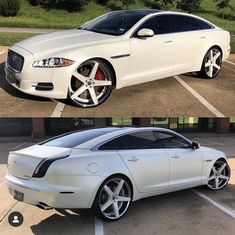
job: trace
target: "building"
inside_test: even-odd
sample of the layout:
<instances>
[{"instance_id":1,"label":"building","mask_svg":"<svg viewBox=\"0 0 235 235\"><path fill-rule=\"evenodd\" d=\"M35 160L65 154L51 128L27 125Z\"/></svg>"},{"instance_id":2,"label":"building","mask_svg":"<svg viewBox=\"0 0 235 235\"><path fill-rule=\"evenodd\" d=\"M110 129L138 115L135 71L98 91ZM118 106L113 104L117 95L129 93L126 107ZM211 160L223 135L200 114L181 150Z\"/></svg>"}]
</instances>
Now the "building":
<instances>
[{"instance_id":1,"label":"building","mask_svg":"<svg viewBox=\"0 0 235 235\"><path fill-rule=\"evenodd\" d=\"M19 136L31 136L37 138L37 137L52 136L70 131L77 130L92 128L111 126L120 126L118 127L127 126L147 126L151 126L167 128L183 133L188 132L198 132L231 133L235 133L235 118L196 118L192 117L184 118L136 118L118 117L114 118L62 118L58 119L46 118L4 118L0 119L0 137Z\"/></svg>"}]
</instances>

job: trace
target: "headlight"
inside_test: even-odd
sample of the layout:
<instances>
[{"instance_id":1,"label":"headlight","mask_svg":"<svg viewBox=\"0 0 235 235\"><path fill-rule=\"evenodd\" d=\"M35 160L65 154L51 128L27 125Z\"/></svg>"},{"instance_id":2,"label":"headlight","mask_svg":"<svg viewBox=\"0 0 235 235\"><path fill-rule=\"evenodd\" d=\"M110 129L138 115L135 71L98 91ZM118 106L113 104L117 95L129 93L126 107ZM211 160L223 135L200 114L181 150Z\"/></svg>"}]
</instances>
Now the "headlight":
<instances>
[{"instance_id":1,"label":"headlight","mask_svg":"<svg viewBox=\"0 0 235 235\"><path fill-rule=\"evenodd\" d=\"M47 58L49 59L39 60L41 61L36 61L33 63L33 67L36 68L55 68L66 67L71 65L75 62L67 59L61 58Z\"/></svg>"}]
</instances>

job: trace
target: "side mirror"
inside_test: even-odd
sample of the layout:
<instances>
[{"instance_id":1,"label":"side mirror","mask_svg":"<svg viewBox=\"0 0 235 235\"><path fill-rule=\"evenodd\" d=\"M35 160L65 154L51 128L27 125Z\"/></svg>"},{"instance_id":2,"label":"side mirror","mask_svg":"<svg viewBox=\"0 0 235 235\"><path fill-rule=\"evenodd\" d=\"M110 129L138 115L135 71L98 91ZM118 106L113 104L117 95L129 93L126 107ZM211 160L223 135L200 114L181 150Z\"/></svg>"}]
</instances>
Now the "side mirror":
<instances>
[{"instance_id":1,"label":"side mirror","mask_svg":"<svg viewBox=\"0 0 235 235\"><path fill-rule=\"evenodd\" d=\"M200 144L198 142L194 141L193 141L191 145L191 147L193 150L198 149L200 148Z\"/></svg>"},{"instance_id":2,"label":"side mirror","mask_svg":"<svg viewBox=\"0 0 235 235\"><path fill-rule=\"evenodd\" d=\"M147 38L155 36L154 35L154 34L153 30L144 28L144 29L139 30L137 34L139 38Z\"/></svg>"}]
</instances>

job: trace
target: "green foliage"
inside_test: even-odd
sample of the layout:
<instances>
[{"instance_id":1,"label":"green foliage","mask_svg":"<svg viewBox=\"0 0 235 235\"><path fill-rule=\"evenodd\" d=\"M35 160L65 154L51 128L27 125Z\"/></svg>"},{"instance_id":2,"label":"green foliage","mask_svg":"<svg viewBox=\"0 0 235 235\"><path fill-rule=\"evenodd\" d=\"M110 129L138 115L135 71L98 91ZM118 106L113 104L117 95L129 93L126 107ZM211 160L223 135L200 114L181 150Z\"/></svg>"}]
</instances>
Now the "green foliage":
<instances>
[{"instance_id":1,"label":"green foliage","mask_svg":"<svg viewBox=\"0 0 235 235\"><path fill-rule=\"evenodd\" d=\"M233 10L233 8L230 3L230 0L214 0L216 4L216 6L218 10L222 10L223 19L225 18L224 11L226 8L231 8L229 9Z\"/></svg>"},{"instance_id":2,"label":"green foliage","mask_svg":"<svg viewBox=\"0 0 235 235\"><path fill-rule=\"evenodd\" d=\"M20 1L18 0L0 0L0 15L5 16L16 16L20 9Z\"/></svg>"},{"instance_id":3,"label":"green foliage","mask_svg":"<svg viewBox=\"0 0 235 235\"><path fill-rule=\"evenodd\" d=\"M106 5L109 1L110 0L96 0L97 3L102 5Z\"/></svg>"},{"instance_id":4,"label":"green foliage","mask_svg":"<svg viewBox=\"0 0 235 235\"><path fill-rule=\"evenodd\" d=\"M143 2L144 2L146 6L156 9L164 10L168 9L168 7L174 3L174 0L143 0Z\"/></svg>"},{"instance_id":5,"label":"green foliage","mask_svg":"<svg viewBox=\"0 0 235 235\"><path fill-rule=\"evenodd\" d=\"M134 4L136 0L121 0L123 6L127 8L129 5Z\"/></svg>"},{"instance_id":6,"label":"green foliage","mask_svg":"<svg viewBox=\"0 0 235 235\"><path fill-rule=\"evenodd\" d=\"M177 9L185 11L189 13L195 13L200 12L201 8L201 6L202 0L179 0L177 3Z\"/></svg>"}]
</instances>

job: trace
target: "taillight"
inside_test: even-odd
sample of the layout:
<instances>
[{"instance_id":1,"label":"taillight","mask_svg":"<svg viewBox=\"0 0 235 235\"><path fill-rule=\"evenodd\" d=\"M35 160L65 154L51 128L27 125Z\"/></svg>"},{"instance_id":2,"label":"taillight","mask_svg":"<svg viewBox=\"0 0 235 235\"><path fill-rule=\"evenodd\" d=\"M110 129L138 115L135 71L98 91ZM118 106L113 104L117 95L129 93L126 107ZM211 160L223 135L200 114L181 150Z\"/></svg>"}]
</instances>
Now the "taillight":
<instances>
[{"instance_id":1,"label":"taillight","mask_svg":"<svg viewBox=\"0 0 235 235\"><path fill-rule=\"evenodd\" d=\"M36 168L34 172L32 177L35 178L43 178L45 176L48 169L52 163L58 160L61 160L66 158L70 155L66 156L53 158L48 158L41 161Z\"/></svg>"}]
</instances>

